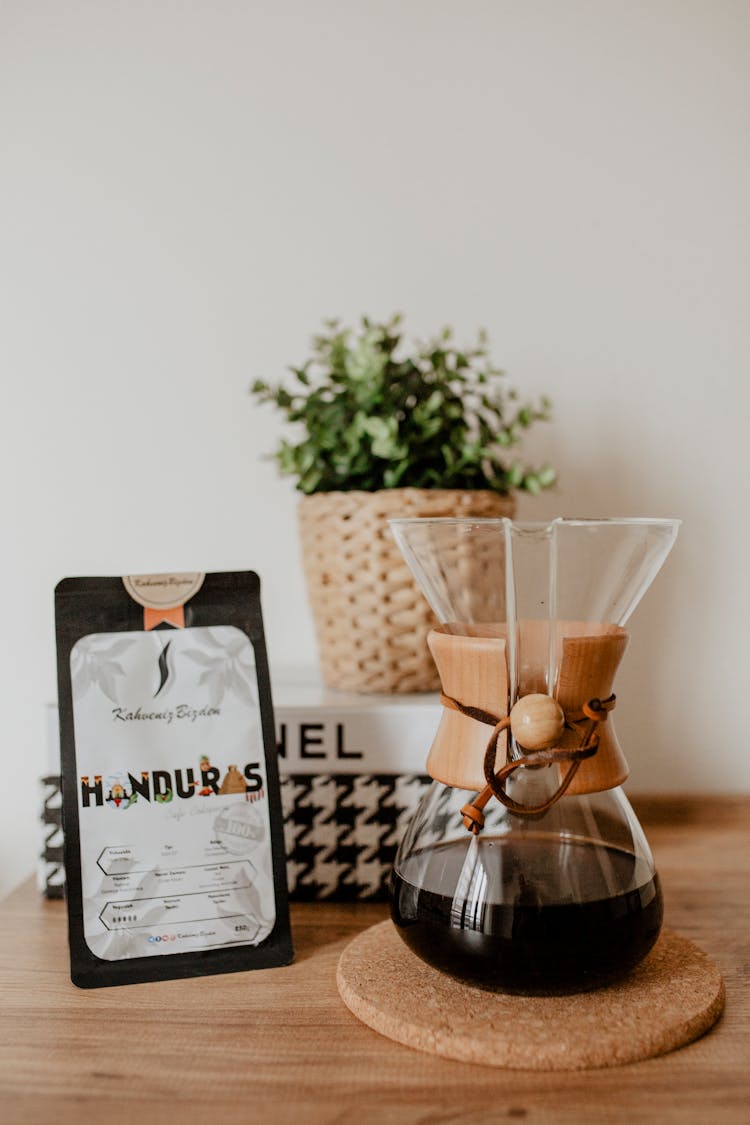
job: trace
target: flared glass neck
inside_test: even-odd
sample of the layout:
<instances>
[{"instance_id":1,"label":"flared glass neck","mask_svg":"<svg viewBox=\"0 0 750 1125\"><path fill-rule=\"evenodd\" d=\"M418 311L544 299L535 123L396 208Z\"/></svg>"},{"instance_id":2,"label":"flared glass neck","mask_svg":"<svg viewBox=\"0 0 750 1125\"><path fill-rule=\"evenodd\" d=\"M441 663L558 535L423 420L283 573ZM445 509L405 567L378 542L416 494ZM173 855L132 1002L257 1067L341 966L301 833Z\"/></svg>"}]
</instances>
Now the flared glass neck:
<instances>
[{"instance_id":1,"label":"flared glass neck","mask_svg":"<svg viewBox=\"0 0 750 1125\"><path fill-rule=\"evenodd\" d=\"M641 518L605 519L556 519L547 523L523 523L508 519L430 518L390 520L393 533L422 591L446 631L472 634L478 626L507 640L511 704L521 690L525 666L539 689L554 694L561 642L567 636L600 632L625 625L661 568L675 540L680 520Z\"/></svg>"},{"instance_id":2,"label":"flared glass neck","mask_svg":"<svg viewBox=\"0 0 750 1125\"><path fill-rule=\"evenodd\" d=\"M517 522L510 519L431 518L390 520L392 531L422 591L441 622L478 624L507 621L515 616L536 619L553 617L625 625L663 564L675 540L681 521L661 519L556 519L550 522Z\"/></svg>"}]
</instances>

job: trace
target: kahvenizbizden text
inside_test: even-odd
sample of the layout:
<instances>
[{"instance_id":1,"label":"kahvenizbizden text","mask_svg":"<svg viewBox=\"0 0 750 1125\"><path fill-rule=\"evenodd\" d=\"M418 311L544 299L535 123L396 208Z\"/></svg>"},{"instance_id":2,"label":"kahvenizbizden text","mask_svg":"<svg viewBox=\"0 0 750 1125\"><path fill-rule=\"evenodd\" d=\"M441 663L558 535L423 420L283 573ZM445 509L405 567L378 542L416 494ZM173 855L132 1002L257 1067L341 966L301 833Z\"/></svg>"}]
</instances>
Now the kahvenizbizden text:
<instances>
[{"instance_id":1,"label":"kahvenizbizden text","mask_svg":"<svg viewBox=\"0 0 750 1125\"><path fill-rule=\"evenodd\" d=\"M198 708L184 704L179 704L175 708L156 711L143 710L140 706L132 710L122 707L116 707L112 709L112 716L114 721L130 722L135 721L150 721L171 723L175 720L186 720L193 722L200 718L209 718L221 715L221 708L206 706Z\"/></svg>"}]
</instances>

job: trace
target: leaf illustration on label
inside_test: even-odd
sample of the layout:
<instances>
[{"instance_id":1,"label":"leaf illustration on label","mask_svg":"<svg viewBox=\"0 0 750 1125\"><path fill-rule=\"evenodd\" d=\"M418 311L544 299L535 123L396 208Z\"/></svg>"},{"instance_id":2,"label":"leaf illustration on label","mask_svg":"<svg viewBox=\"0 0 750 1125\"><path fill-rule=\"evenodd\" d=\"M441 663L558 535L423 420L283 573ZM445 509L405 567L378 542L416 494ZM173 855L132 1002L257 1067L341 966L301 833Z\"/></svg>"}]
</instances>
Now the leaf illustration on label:
<instances>
[{"instance_id":1,"label":"leaf illustration on label","mask_svg":"<svg viewBox=\"0 0 750 1125\"><path fill-rule=\"evenodd\" d=\"M224 685L222 681L221 671L216 668L207 668L201 675L198 681L200 685L204 685L208 688L209 694L209 704L213 707L218 707L222 700L224 693Z\"/></svg>"},{"instance_id":2,"label":"leaf illustration on label","mask_svg":"<svg viewBox=\"0 0 750 1125\"><path fill-rule=\"evenodd\" d=\"M240 634L230 641L227 645L227 651L233 658L237 658L246 650L247 644L247 640L244 634Z\"/></svg>"},{"instance_id":3,"label":"leaf illustration on label","mask_svg":"<svg viewBox=\"0 0 750 1125\"><path fill-rule=\"evenodd\" d=\"M210 628L206 627L200 630L202 643L206 647L214 649L216 654L220 654L226 652L226 645L215 636L215 631ZM191 650L193 653L197 650Z\"/></svg>"},{"instance_id":4,"label":"leaf illustration on label","mask_svg":"<svg viewBox=\"0 0 750 1125\"><path fill-rule=\"evenodd\" d=\"M183 649L183 655L188 657L204 667L208 668L213 667L216 662L216 657L203 652L197 649Z\"/></svg>"},{"instance_id":5,"label":"leaf illustration on label","mask_svg":"<svg viewBox=\"0 0 750 1125\"><path fill-rule=\"evenodd\" d=\"M208 643L216 648L212 651L207 652L194 648L184 650L183 654L203 668L197 683L208 688L210 706L219 706L226 692L232 690L244 703L255 704L255 698L251 685L254 670L252 665L244 662L241 658L248 650L247 637L241 633L226 644L219 644L209 631L205 630L204 636Z\"/></svg>"},{"instance_id":6,"label":"leaf illustration on label","mask_svg":"<svg viewBox=\"0 0 750 1125\"><path fill-rule=\"evenodd\" d=\"M245 702L252 705L255 701L248 677L244 674L244 667L237 662L231 667L231 685L239 697Z\"/></svg>"},{"instance_id":7,"label":"leaf illustration on label","mask_svg":"<svg viewBox=\"0 0 750 1125\"><path fill-rule=\"evenodd\" d=\"M120 664L114 661L110 661L99 665L97 681L98 685L107 698L114 702L118 702L117 695L117 677L126 675L124 670Z\"/></svg>"},{"instance_id":8,"label":"leaf illustration on label","mask_svg":"<svg viewBox=\"0 0 750 1125\"><path fill-rule=\"evenodd\" d=\"M135 642L130 639L120 639L112 643L101 645L94 637L84 639L75 646L71 654L71 674L74 691L78 696L84 696L92 687L97 686L110 701L118 703L117 680L125 676L125 669L115 657L123 655Z\"/></svg>"}]
</instances>

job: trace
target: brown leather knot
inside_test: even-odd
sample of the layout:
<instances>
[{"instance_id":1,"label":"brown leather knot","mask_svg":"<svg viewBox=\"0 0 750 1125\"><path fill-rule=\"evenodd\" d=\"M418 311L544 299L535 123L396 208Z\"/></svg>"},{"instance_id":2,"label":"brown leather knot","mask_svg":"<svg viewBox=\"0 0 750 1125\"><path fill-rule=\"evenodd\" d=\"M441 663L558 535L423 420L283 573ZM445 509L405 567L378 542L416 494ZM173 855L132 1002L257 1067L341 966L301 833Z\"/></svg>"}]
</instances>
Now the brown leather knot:
<instances>
[{"instance_id":1,"label":"brown leather knot","mask_svg":"<svg viewBox=\"0 0 750 1125\"><path fill-rule=\"evenodd\" d=\"M613 694L603 701L597 698L590 700L583 705L582 710L584 716L589 719L595 722L602 722L607 720L609 712L614 708L617 697Z\"/></svg>"},{"instance_id":2,"label":"brown leather knot","mask_svg":"<svg viewBox=\"0 0 750 1125\"><path fill-rule=\"evenodd\" d=\"M479 797L477 797L474 802L463 806L460 811L462 815L464 824L467 829L475 835L479 833L484 826L485 820L483 810L483 805L479 805ZM488 796L491 796L491 791L487 786Z\"/></svg>"},{"instance_id":3,"label":"brown leather knot","mask_svg":"<svg viewBox=\"0 0 750 1125\"><path fill-rule=\"evenodd\" d=\"M587 701L579 712L565 714L565 727L581 735L580 746L572 748L554 747L531 751L516 759L508 759L499 770L495 770L498 741L501 733L510 726L510 716L499 718L482 709L466 706L451 697L441 694L442 704L494 728L487 744L484 760L484 772L487 784L472 802L462 807L461 811L465 827L475 835L483 828L485 820L483 810L490 797L495 796L503 805L516 814L531 817L541 816L561 798L570 786L582 761L596 754L599 744L598 724L605 721L617 702L614 694L604 700L596 698ZM537 806L523 806L508 795L505 785L507 780L518 768L558 764L564 762L571 763L559 786L547 801Z\"/></svg>"}]
</instances>

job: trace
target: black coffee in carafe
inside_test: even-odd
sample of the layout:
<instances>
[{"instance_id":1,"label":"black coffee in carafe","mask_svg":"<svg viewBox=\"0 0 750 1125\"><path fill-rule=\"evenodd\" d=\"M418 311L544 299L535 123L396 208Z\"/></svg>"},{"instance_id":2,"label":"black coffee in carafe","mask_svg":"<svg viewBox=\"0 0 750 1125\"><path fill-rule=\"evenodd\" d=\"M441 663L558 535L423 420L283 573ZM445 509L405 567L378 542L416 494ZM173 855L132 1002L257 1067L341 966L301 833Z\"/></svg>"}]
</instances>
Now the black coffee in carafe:
<instances>
[{"instance_id":1,"label":"black coffee in carafe","mask_svg":"<svg viewBox=\"0 0 750 1125\"><path fill-rule=\"evenodd\" d=\"M413 865L418 885L409 881L409 864L392 876L391 914L406 943L425 961L454 976L480 986L530 994L551 994L603 987L625 974L644 957L659 936L663 910L658 878L641 859L622 850L587 841L555 841L531 835L521 839L459 840L434 847L425 868L424 857L416 856Z\"/></svg>"}]
</instances>

